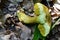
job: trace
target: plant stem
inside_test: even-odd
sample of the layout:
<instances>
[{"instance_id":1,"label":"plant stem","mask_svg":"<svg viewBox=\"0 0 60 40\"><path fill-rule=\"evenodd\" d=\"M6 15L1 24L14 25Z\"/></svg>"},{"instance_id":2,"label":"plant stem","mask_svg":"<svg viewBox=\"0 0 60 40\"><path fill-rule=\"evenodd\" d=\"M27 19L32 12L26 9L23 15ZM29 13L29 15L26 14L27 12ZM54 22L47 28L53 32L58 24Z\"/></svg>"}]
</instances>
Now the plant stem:
<instances>
[{"instance_id":1,"label":"plant stem","mask_svg":"<svg viewBox=\"0 0 60 40\"><path fill-rule=\"evenodd\" d=\"M49 8L50 8L50 4L49 4L48 0L46 0L47 3Z\"/></svg>"},{"instance_id":2,"label":"plant stem","mask_svg":"<svg viewBox=\"0 0 60 40\"><path fill-rule=\"evenodd\" d=\"M52 29L53 29L60 20L60 18L53 24Z\"/></svg>"}]
</instances>

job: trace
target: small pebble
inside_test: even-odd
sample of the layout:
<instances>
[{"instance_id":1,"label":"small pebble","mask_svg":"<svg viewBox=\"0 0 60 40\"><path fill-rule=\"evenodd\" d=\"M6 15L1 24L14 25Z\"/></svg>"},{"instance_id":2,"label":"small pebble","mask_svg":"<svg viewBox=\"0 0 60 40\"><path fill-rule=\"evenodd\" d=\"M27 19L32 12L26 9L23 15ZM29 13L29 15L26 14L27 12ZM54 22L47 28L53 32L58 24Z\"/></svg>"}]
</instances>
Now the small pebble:
<instances>
[{"instance_id":1,"label":"small pebble","mask_svg":"<svg viewBox=\"0 0 60 40\"><path fill-rule=\"evenodd\" d=\"M49 40L59 40L56 38L52 38Z\"/></svg>"},{"instance_id":2,"label":"small pebble","mask_svg":"<svg viewBox=\"0 0 60 40\"><path fill-rule=\"evenodd\" d=\"M8 7L8 10L11 11L16 11L17 9L16 10L16 5L12 4L11 2Z\"/></svg>"},{"instance_id":3,"label":"small pebble","mask_svg":"<svg viewBox=\"0 0 60 40\"><path fill-rule=\"evenodd\" d=\"M55 35L56 38L60 38L60 33L58 31Z\"/></svg>"},{"instance_id":4,"label":"small pebble","mask_svg":"<svg viewBox=\"0 0 60 40\"><path fill-rule=\"evenodd\" d=\"M60 40L60 38L57 39Z\"/></svg>"},{"instance_id":5,"label":"small pebble","mask_svg":"<svg viewBox=\"0 0 60 40\"><path fill-rule=\"evenodd\" d=\"M60 27L59 25L58 30L60 33Z\"/></svg>"},{"instance_id":6,"label":"small pebble","mask_svg":"<svg viewBox=\"0 0 60 40\"><path fill-rule=\"evenodd\" d=\"M11 2L23 2L23 0L8 0Z\"/></svg>"},{"instance_id":7,"label":"small pebble","mask_svg":"<svg viewBox=\"0 0 60 40\"><path fill-rule=\"evenodd\" d=\"M58 32L57 27L55 30L55 27L52 31L52 33L53 35Z\"/></svg>"}]
</instances>

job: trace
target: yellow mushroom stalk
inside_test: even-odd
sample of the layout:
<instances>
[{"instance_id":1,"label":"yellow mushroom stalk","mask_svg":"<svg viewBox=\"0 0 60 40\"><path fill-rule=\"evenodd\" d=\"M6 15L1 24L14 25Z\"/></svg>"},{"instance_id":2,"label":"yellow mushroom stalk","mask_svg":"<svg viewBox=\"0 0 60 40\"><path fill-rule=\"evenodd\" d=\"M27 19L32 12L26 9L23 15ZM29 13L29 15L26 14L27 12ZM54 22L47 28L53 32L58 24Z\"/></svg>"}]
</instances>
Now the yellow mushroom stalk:
<instances>
[{"instance_id":1,"label":"yellow mushroom stalk","mask_svg":"<svg viewBox=\"0 0 60 40\"><path fill-rule=\"evenodd\" d=\"M17 15L20 21L21 21L28 24L31 23L35 23L36 19L36 16L32 17L27 15L23 12L19 11L17 11Z\"/></svg>"}]
</instances>

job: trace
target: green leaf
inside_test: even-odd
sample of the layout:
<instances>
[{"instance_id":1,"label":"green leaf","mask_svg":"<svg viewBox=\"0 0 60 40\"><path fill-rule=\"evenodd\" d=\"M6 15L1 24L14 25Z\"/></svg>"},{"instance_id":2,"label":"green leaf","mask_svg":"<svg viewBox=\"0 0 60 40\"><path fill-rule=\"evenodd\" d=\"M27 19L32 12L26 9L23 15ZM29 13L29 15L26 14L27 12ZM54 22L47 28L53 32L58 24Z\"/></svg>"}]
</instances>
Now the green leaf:
<instances>
[{"instance_id":1,"label":"green leaf","mask_svg":"<svg viewBox=\"0 0 60 40\"><path fill-rule=\"evenodd\" d=\"M45 40L45 37L42 36L36 24L35 28L33 40L39 40L40 37L41 40Z\"/></svg>"},{"instance_id":2,"label":"green leaf","mask_svg":"<svg viewBox=\"0 0 60 40\"><path fill-rule=\"evenodd\" d=\"M36 26L35 28L33 40L38 40L39 39L39 35L38 37L39 34L39 32Z\"/></svg>"}]
</instances>

